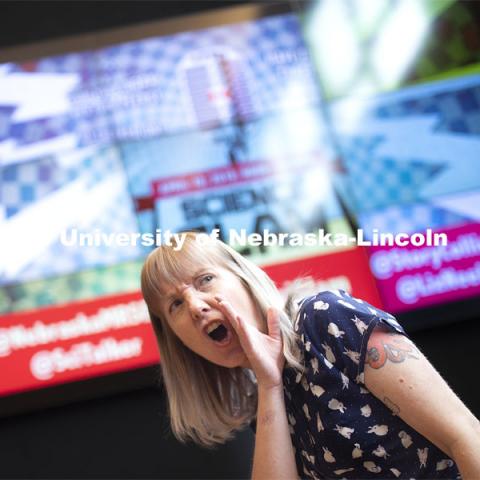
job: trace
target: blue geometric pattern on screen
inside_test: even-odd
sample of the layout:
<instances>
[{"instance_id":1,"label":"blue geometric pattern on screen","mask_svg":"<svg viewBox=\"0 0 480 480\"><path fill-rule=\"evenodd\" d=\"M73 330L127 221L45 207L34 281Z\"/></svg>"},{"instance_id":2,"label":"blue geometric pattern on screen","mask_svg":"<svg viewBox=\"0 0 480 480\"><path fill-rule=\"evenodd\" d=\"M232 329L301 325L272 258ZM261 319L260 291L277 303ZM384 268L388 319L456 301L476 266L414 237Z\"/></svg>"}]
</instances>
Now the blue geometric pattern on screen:
<instances>
[{"instance_id":1,"label":"blue geometric pattern on screen","mask_svg":"<svg viewBox=\"0 0 480 480\"><path fill-rule=\"evenodd\" d=\"M103 232L137 232L138 226L131 197L128 192L125 174L116 148L88 148L83 152L71 152L67 154L46 157L38 160L9 165L0 169L0 179L2 186L0 190L0 202L5 208L7 222L14 220L13 216L21 214L28 207L37 209L40 216L46 218L48 214L41 202L57 192L67 189L76 181L81 181L86 195L101 188L103 183L113 179L117 179L115 194L108 198L104 198L103 205L98 207L97 211L82 215L81 220L72 217L71 227L83 231L92 232L98 229ZM81 248L62 246L59 233L57 238L15 273L14 277L0 278L0 284L38 279L59 275L94 267L109 265L137 258L142 255L142 249L138 246L116 248L105 245ZM70 161L65 158L69 155L75 155ZM68 209L69 205L56 205ZM78 197L77 202L82 202L83 198ZM49 228L47 221L44 228Z\"/></svg>"},{"instance_id":2,"label":"blue geometric pattern on screen","mask_svg":"<svg viewBox=\"0 0 480 480\"><path fill-rule=\"evenodd\" d=\"M446 131L454 133L463 133L473 135L480 135L480 86L472 86L462 90L439 93L429 97L402 101L395 105L386 105L378 108L374 111L374 115L383 118L387 118L412 115L417 114L439 114L439 120L436 130L441 131Z\"/></svg>"},{"instance_id":3,"label":"blue geometric pattern on screen","mask_svg":"<svg viewBox=\"0 0 480 480\"><path fill-rule=\"evenodd\" d=\"M369 139L357 138L349 143L344 142L343 149L346 166L349 172L350 185L355 197L358 206L364 211L380 208L390 204L407 203L416 201L420 198L421 187L445 168L442 163L435 164L427 163L419 159L411 158L375 157L375 148L380 143L379 139Z\"/></svg>"},{"instance_id":4,"label":"blue geometric pattern on screen","mask_svg":"<svg viewBox=\"0 0 480 480\"><path fill-rule=\"evenodd\" d=\"M463 191L480 189L480 169L477 162L480 157L480 75L428 84L369 98L358 108L362 109L356 124L349 129L343 127L341 119L342 109L348 106L349 98L332 106L333 117L340 115L335 124L342 149L343 161L347 172L342 179L345 184L344 190L349 192L353 209L357 215L393 205L426 202L438 196L457 193Z\"/></svg>"},{"instance_id":5,"label":"blue geometric pattern on screen","mask_svg":"<svg viewBox=\"0 0 480 480\"><path fill-rule=\"evenodd\" d=\"M108 149L101 154L96 150L86 149L86 154L84 155L77 151L78 160L72 165L64 166L60 155L47 157L18 163L10 164L0 168L0 182L3 186L0 190L0 202L6 207L6 217L8 218L19 212L24 208L40 200L56 190L81 177L86 183L86 187L92 187L121 166L116 155L108 154Z\"/></svg>"},{"instance_id":6,"label":"blue geometric pattern on screen","mask_svg":"<svg viewBox=\"0 0 480 480\"><path fill-rule=\"evenodd\" d=\"M24 122L12 121L13 111L6 111L8 105L0 105L0 141L3 136L15 139L18 145L32 145L67 134L74 134L78 146L109 143L113 141L143 138L195 129L201 126L201 112L192 115L191 104L198 95L183 80L189 71L189 62L196 61L203 56L210 62L216 55L227 59L226 76L231 75L231 89L241 105L237 107L242 115L253 118L286 108L285 102L291 88L301 86L303 98L299 101L304 105L317 103L319 98L313 73L305 46L303 42L297 17L293 15L281 15L260 20L132 42L83 53L45 58L26 64L12 65L7 74L20 74L31 78L39 74L76 76L78 83L69 94L70 109L62 114L54 113L44 118L33 118ZM229 124L235 119L227 115L216 119L222 124Z\"/></svg>"}]
</instances>

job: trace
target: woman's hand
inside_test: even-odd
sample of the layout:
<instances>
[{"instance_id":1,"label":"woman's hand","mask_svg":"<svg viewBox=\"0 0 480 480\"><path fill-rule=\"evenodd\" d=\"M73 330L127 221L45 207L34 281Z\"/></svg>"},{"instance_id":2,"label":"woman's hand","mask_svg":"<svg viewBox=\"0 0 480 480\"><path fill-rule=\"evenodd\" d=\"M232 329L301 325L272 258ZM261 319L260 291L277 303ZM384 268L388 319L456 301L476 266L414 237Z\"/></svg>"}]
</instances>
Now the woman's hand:
<instances>
[{"instance_id":1,"label":"woman's hand","mask_svg":"<svg viewBox=\"0 0 480 480\"><path fill-rule=\"evenodd\" d=\"M270 389L282 386L282 372L285 361L283 353L283 345L279 323L279 313L275 308L270 308L267 313L267 324L268 334L264 334L237 314L230 303L221 296L215 296L218 305L237 334L241 345L250 364L256 376L259 389Z\"/></svg>"}]
</instances>

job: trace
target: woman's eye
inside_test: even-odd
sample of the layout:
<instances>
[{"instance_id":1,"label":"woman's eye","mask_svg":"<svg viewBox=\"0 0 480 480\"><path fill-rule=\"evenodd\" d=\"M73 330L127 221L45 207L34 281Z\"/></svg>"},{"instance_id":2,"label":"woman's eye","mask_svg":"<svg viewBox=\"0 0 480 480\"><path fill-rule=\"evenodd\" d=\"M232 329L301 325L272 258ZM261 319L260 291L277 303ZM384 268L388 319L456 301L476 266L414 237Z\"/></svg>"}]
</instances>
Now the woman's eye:
<instances>
[{"instance_id":1,"label":"woman's eye","mask_svg":"<svg viewBox=\"0 0 480 480\"><path fill-rule=\"evenodd\" d=\"M213 279L214 278L213 275L209 274L206 275L205 275L201 278L200 282L202 285L210 283Z\"/></svg>"},{"instance_id":2,"label":"woman's eye","mask_svg":"<svg viewBox=\"0 0 480 480\"><path fill-rule=\"evenodd\" d=\"M180 299L177 299L175 300L171 303L170 308L171 311L175 309L176 308L182 304L180 303L182 303Z\"/></svg>"}]
</instances>

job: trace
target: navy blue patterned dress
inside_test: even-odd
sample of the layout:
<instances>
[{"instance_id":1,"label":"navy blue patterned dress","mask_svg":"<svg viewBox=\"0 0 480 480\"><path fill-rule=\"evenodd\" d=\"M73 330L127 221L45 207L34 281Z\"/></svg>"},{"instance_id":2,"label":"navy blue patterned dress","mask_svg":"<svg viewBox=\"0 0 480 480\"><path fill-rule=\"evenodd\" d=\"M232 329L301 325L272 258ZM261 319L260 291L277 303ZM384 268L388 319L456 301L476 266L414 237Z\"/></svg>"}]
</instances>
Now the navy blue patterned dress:
<instances>
[{"instance_id":1,"label":"navy blue patterned dress","mask_svg":"<svg viewBox=\"0 0 480 480\"><path fill-rule=\"evenodd\" d=\"M283 376L286 407L299 475L303 478L365 479L404 478L411 479L440 478L457 479L461 478L455 462L438 448L406 423L364 386L364 366L368 339L375 326L381 322L392 331L408 336L394 317L340 290L323 292L303 300L295 330L300 334L306 370L303 375L290 368L285 368Z\"/></svg>"}]
</instances>

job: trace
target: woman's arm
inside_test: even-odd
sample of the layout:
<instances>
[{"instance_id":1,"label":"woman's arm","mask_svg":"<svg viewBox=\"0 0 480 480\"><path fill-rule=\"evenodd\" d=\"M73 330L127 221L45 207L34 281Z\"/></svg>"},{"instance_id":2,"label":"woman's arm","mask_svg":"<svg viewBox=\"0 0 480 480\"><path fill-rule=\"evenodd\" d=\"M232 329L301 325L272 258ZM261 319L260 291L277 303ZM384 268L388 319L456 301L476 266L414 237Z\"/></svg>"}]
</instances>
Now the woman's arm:
<instances>
[{"instance_id":1,"label":"woman's arm","mask_svg":"<svg viewBox=\"0 0 480 480\"><path fill-rule=\"evenodd\" d=\"M283 386L267 389L259 388L254 458L252 474L252 480L289 480L298 479L298 477L285 408Z\"/></svg>"},{"instance_id":2,"label":"woman's arm","mask_svg":"<svg viewBox=\"0 0 480 480\"><path fill-rule=\"evenodd\" d=\"M464 480L480 479L480 423L457 396L425 357L406 336L385 332L381 326L376 326L368 341L365 374L365 385L373 394L381 400L409 425L423 435L455 461Z\"/></svg>"},{"instance_id":3,"label":"woman's arm","mask_svg":"<svg viewBox=\"0 0 480 480\"><path fill-rule=\"evenodd\" d=\"M467 426L463 435L454 442L451 448L452 457L455 461L461 473L463 480L475 480L480 478L480 426L477 421L476 425Z\"/></svg>"},{"instance_id":4,"label":"woman's arm","mask_svg":"<svg viewBox=\"0 0 480 480\"><path fill-rule=\"evenodd\" d=\"M255 448L252 475L252 480L297 480L298 476L293 449L291 442L284 399L282 373L285 360L283 354L283 347L279 325L278 312L270 308L267 317L268 334L264 334L236 314L229 302L217 296L220 307L237 333L242 347L253 371L257 377L258 397Z\"/></svg>"}]
</instances>

